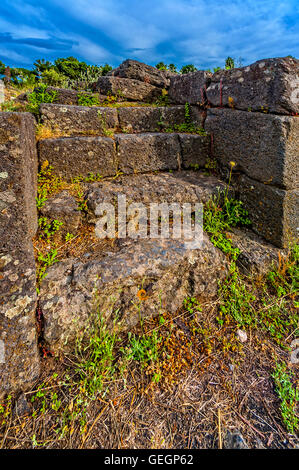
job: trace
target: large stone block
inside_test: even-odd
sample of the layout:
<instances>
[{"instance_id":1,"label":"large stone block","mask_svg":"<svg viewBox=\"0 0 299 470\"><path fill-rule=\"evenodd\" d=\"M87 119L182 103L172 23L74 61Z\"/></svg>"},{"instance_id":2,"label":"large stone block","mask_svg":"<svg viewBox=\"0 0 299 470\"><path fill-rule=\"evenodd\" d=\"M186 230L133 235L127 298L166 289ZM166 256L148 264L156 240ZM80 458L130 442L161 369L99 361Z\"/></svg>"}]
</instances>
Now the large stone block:
<instances>
[{"instance_id":1,"label":"large stone block","mask_svg":"<svg viewBox=\"0 0 299 470\"><path fill-rule=\"evenodd\" d=\"M163 128L172 127L177 124L181 124L185 123L185 106L172 106L170 107L122 107L118 109L119 123L121 128L130 132L154 132L163 127ZM193 106L190 109L190 120L199 126L202 126L204 118L203 113Z\"/></svg>"},{"instance_id":2,"label":"large stone block","mask_svg":"<svg viewBox=\"0 0 299 470\"><path fill-rule=\"evenodd\" d=\"M205 165L209 156L210 150L210 135L186 134L179 134L179 139L181 148L182 162L182 167L186 169L191 168L203 168Z\"/></svg>"},{"instance_id":3,"label":"large stone block","mask_svg":"<svg viewBox=\"0 0 299 470\"><path fill-rule=\"evenodd\" d=\"M273 115L258 113L251 113L237 110L223 109L209 109L204 129L213 134L213 146L212 151L214 156L225 165L229 166L229 162L233 161L237 164L235 169L245 172L248 176L261 182L289 189L298 187L299 163L299 117Z\"/></svg>"},{"instance_id":4,"label":"large stone block","mask_svg":"<svg viewBox=\"0 0 299 470\"><path fill-rule=\"evenodd\" d=\"M43 124L51 129L64 135L69 135L92 134L101 134L104 130L118 127L118 118L117 109L106 107L89 107L65 105L47 104L42 104L40 107L41 120Z\"/></svg>"},{"instance_id":5,"label":"large stone block","mask_svg":"<svg viewBox=\"0 0 299 470\"><path fill-rule=\"evenodd\" d=\"M60 176L66 181L70 181L73 177L86 176L90 173L98 173L104 176L114 176L117 170L116 155L114 140L107 137L68 137L64 138L50 139L41 140L38 146L40 163L47 161L53 166L53 170L55 174Z\"/></svg>"},{"instance_id":6,"label":"large stone block","mask_svg":"<svg viewBox=\"0 0 299 470\"><path fill-rule=\"evenodd\" d=\"M298 240L299 228L299 190L297 189L287 191L282 189L255 181L243 175L237 183L241 201L243 201L253 224L253 229L267 240L278 247L287 247L291 240Z\"/></svg>"},{"instance_id":7,"label":"large stone block","mask_svg":"<svg viewBox=\"0 0 299 470\"><path fill-rule=\"evenodd\" d=\"M41 286L40 303L44 315L45 323L44 332L51 351L56 352L73 350L77 336L83 335L89 325L99 320L95 312L100 312L109 326L116 318L121 329L130 328L139 322L141 318L159 314L161 309L174 314L182 305L186 297L199 295L208 299L217 294L218 282L228 274L226 257L213 246L208 237L204 234L202 249L189 249L182 240L166 239L119 240L119 246L117 252L111 253L111 249L98 258L84 263L77 259L71 259L54 265L48 270L48 274ZM138 292L142 287L146 292L146 297L139 308Z\"/></svg>"},{"instance_id":8,"label":"large stone block","mask_svg":"<svg viewBox=\"0 0 299 470\"><path fill-rule=\"evenodd\" d=\"M196 203L205 203L213 197L218 195L220 189L225 190L226 184L222 182L217 178L213 176L207 176L199 171L184 171L164 172L160 172L156 174L142 174L124 175L112 180L105 180L94 183L90 186L86 193L86 198L91 217L93 217L100 213L100 205L103 203L109 203L113 204L117 203L118 195L125 195L127 204L136 203L142 203L148 207L152 203L177 203L181 205L185 203L195 204Z\"/></svg>"},{"instance_id":9,"label":"large stone block","mask_svg":"<svg viewBox=\"0 0 299 470\"><path fill-rule=\"evenodd\" d=\"M35 201L37 184L37 159L35 141L35 125L34 118L28 113L0 113L0 352L0 398L6 393L14 393L27 388L35 381L39 373L39 357L38 353L35 323L36 295L36 275L33 248L31 239L37 228L37 214Z\"/></svg>"},{"instance_id":10,"label":"large stone block","mask_svg":"<svg viewBox=\"0 0 299 470\"><path fill-rule=\"evenodd\" d=\"M271 113L292 114L299 113L299 60L290 57L260 60L251 65L245 67L216 72L213 76L211 83L207 90L207 96L210 103L214 106L232 106L238 109L256 111L267 111Z\"/></svg>"},{"instance_id":11,"label":"large stone block","mask_svg":"<svg viewBox=\"0 0 299 470\"><path fill-rule=\"evenodd\" d=\"M158 87L167 89L170 84L170 77L176 74L166 70L160 70L155 67L139 62L135 60L127 59L117 68L108 73L108 76L112 76L137 80L146 83L153 85Z\"/></svg>"},{"instance_id":12,"label":"large stone block","mask_svg":"<svg viewBox=\"0 0 299 470\"><path fill-rule=\"evenodd\" d=\"M161 95L161 89L149 83L143 82L137 80L126 78L122 78L110 76L103 76L99 78L97 84L97 89L101 94L106 95L112 94L113 95L119 95L124 98L130 101L145 102L149 103L154 102L157 97Z\"/></svg>"},{"instance_id":13,"label":"large stone block","mask_svg":"<svg viewBox=\"0 0 299 470\"><path fill-rule=\"evenodd\" d=\"M118 157L119 169L125 174L137 173L168 170L177 170L180 166L180 147L177 134L168 133L148 133L144 134L132 134L131 135L115 134L115 138L118 146Z\"/></svg>"},{"instance_id":14,"label":"large stone block","mask_svg":"<svg viewBox=\"0 0 299 470\"><path fill-rule=\"evenodd\" d=\"M55 98L54 102L58 104L67 105L78 105L78 97L79 95L83 95L90 96L91 95L98 99L100 98L98 93L93 93L82 91L78 91L70 89L68 89L53 87L50 86L45 90L49 93L55 93Z\"/></svg>"},{"instance_id":15,"label":"large stone block","mask_svg":"<svg viewBox=\"0 0 299 470\"><path fill-rule=\"evenodd\" d=\"M210 82L212 75L212 73L205 71L197 71L191 73L173 76L170 81L169 96L174 103L183 104L187 102L191 104L197 104L204 105L206 102L206 87Z\"/></svg>"}]
</instances>

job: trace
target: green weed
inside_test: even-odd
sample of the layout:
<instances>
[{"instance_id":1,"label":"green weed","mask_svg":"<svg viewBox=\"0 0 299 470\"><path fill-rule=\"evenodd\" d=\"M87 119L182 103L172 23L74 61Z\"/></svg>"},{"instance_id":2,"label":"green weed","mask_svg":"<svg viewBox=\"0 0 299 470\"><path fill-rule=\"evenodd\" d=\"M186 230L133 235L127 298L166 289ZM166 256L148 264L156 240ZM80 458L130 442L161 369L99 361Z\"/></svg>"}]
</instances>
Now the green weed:
<instances>
[{"instance_id":1,"label":"green weed","mask_svg":"<svg viewBox=\"0 0 299 470\"><path fill-rule=\"evenodd\" d=\"M293 384L293 375L292 371L288 372L286 363L277 363L275 370L272 375L274 379L276 391L281 401L280 408L281 413L283 421L287 429L291 434L295 434L298 429L298 419L296 415L296 406L299 400L299 392Z\"/></svg>"}]
</instances>

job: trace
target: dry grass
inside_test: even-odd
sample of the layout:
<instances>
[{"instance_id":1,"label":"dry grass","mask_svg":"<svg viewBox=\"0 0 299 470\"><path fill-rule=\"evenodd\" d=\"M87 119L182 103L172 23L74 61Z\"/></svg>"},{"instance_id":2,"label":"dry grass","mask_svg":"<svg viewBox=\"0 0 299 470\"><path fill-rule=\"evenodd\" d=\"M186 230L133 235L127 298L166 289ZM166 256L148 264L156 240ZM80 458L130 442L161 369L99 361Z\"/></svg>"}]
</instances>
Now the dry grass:
<instances>
[{"instance_id":1,"label":"dry grass","mask_svg":"<svg viewBox=\"0 0 299 470\"><path fill-rule=\"evenodd\" d=\"M238 341L233 324L220 328L215 321L218 301L204 303L202 298L202 312L190 314L188 310L181 310L174 319L165 312L163 326L158 318L148 320L143 327L148 333L157 328L163 340L160 346L162 356L160 361L143 369L134 362L129 365L122 376L118 375L108 384L110 390L88 402L85 408L78 405L79 387L65 387L65 383L76 382L76 374L74 370L75 357L43 358L43 375L40 382L43 386L47 404L44 411L40 412L43 398L39 398L33 405L38 414L9 418L0 435L3 448L30 448L35 447L58 448L104 448L108 449L155 448L181 448L188 449L225 447L227 431L240 431L250 448L277 448L294 447L298 441L295 437L288 435L281 422L277 397L274 392L271 371L274 366L274 355L288 360L288 356L266 337L259 332L249 332L249 341L242 346ZM50 395L54 390L62 403L60 411L54 411ZM158 370L162 379L157 383L153 382L152 377ZM37 385L34 391L25 393L28 400L36 395ZM135 334L141 334L140 327L136 327ZM84 415L84 425L80 424L80 418ZM201 330L202 325L208 326L205 332ZM62 421L62 414L69 419Z\"/></svg>"}]
</instances>

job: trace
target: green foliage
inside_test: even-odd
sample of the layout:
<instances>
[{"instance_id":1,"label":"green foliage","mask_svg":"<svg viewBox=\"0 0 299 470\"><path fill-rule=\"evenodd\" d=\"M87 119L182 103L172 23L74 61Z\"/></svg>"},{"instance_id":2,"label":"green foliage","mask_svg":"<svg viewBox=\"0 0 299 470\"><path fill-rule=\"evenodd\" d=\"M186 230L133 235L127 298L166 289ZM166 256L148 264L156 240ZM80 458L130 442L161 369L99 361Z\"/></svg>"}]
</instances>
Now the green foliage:
<instances>
[{"instance_id":1,"label":"green foliage","mask_svg":"<svg viewBox=\"0 0 299 470\"><path fill-rule=\"evenodd\" d=\"M177 69L175 65L175 64L172 63L168 65L161 61L162 62L157 63L155 67L159 70L168 70L174 73L177 73Z\"/></svg>"},{"instance_id":2,"label":"green foliage","mask_svg":"<svg viewBox=\"0 0 299 470\"><path fill-rule=\"evenodd\" d=\"M225 233L234 227L241 225L249 225L250 223L247 212L244 208L242 202L231 198L231 199L219 192L218 197L213 198L207 202L204 209L203 222L204 229L210 236L212 243L226 254L229 254L233 259L237 259L239 252L239 248L234 248L231 241ZM224 197L223 204L220 200Z\"/></svg>"},{"instance_id":3,"label":"green foliage","mask_svg":"<svg viewBox=\"0 0 299 470\"><path fill-rule=\"evenodd\" d=\"M159 333L155 330L150 334L143 334L142 336L138 336L134 334L128 333L128 346L125 348L121 348L121 353L122 351L124 357L124 361L129 362L133 360L139 362L142 368L146 367L149 363L158 361L159 355L159 345L162 341L162 337L157 334Z\"/></svg>"},{"instance_id":4,"label":"green foliage","mask_svg":"<svg viewBox=\"0 0 299 470\"><path fill-rule=\"evenodd\" d=\"M189 103L185 103L185 112L184 121L186 122L179 124L175 124L171 126L167 127L165 126L164 122L160 120L157 124L158 124L159 128L165 132L174 133L172 132L189 133L196 134L205 136L207 135L203 128L202 128L196 124L194 124L191 120L190 110L190 106Z\"/></svg>"},{"instance_id":5,"label":"green foliage","mask_svg":"<svg viewBox=\"0 0 299 470\"><path fill-rule=\"evenodd\" d=\"M160 61L162 62L157 63L155 67L159 70L167 70L167 66L164 62Z\"/></svg>"},{"instance_id":6,"label":"green foliage","mask_svg":"<svg viewBox=\"0 0 299 470\"><path fill-rule=\"evenodd\" d=\"M92 327L88 332L88 341L77 340L77 352L79 359L77 366L77 371L81 384L88 396L93 397L105 389L106 391L105 383L113 379L115 371L115 348L119 338L116 331L115 324L110 332L103 317L100 314L96 314L97 318Z\"/></svg>"},{"instance_id":7,"label":"green foliage","mask_svg":"<svg viewBox=\"0 0 299 470\"><path fill-rule=\"evenodd\" d=\"M295 385L293 385L293 379L294 375L290 370L288 373L287 365L283 362L278 364L277 362L275 370L272 375L274 379L276 391L281 401L280 408L282 418L288 432L295 434L298 429L298 419L296 415L296 406L299 400L299 392Z\"/></svg>"},{"instance_id":8,"label":"green foliage","mask_svg":"<svg viewBox=\"0 0 299 470\"><path fill-rule=\"evenodd\" d=\"M38 221L40 232L39 238L42 239L49 239L60 229L63 224L63 222L61 222L55 219L51 221L46 217L40 217Z\"/></svg>"},{"instance_id":9,"label":"green foliage","mask_svg":"<svg viewBox=\"0 0 299 470\"><path fill-rule=\"evenodd\" d=\"M290 248L289 256L287 262L284 262L282 258L280 260L279 266L274 266L272 270L268 273L267 278L268 286L274 293L279 299L287 295L292 295L296 296L298 291L299 281L299 244L292 244Z\"/></svg>"},{"instance_id":10,"label":"green foliage","mask_svg":"<svg viewBox=\"0 0 299 470\"><path fill-rule=\"evenodd\" d=\"M105 65L100 67L101 71L101 75L104 76L105 76L113 69L111 65L110 67L110 65L106 63Z\"/></svg>"},{"instance_id":11,"label":"green foliage","mask_svg":"<svg viewBox=\"0 0 299 470\"><path fill-rule=\"evenodd\" d=\"M10 70L12 83L18 88L27 88L31 87L32 88L36 85L38 77L35 71L30 70L23 68L11 68Z\"/></svg>"},{"instance_id":12,"label":"green foliage","mask_svg":"<svg viewBox=\"0 0 299 470\"><path fill-rule=\"evenodd\" d=\"M77 59L75 57L69 56L71 57L64 58L60 58L56 59L54 63L55 65L55 69L62 75L69 78L70 79L78 79L81 73L87 69L87 65L85 62L81 62Z\"/></svg>"},{"instance_id":13,"label":"green foliage","mask_svg":"<svg viewBox=\"0 0 299 470\"><path fill-rule=\"evenodd\" d=\"M92 94L86 93L78 93L78 105L83 106L99 106L99 101L98 96Z\"/></svg>"},{"instance_id":14,"label":"green foliage","mask_svg":"<svg viewBox=\"0 0 299 470\"><path fill-rule=\"evenodd\" d=\"M52 248L49 252L44 255L44 254L40 253L38 256L38 261L39 263L37 267L37 293L39 293L39 289L41 281L47 276L47 272L46 274L47 269L55 263L58 262L58 257L57 259L58 254L57 250Z\"/></svg>"},{"instance_id":15,"label":"green foliage","mask_svg":"<svg viewBox=\"0 0 299 470\"><path fill-rule=\"evenodd\" d=\"M62 87L66 86L66 77L53 68L51 68L43 71L41 75L43 83L47 85L48 86L53 86Z\"/></svg>"},{"instance_id":16,"label":"green foliage","mask_svg":"<svg viewBox=\"0 0 299 470\"><path fill-rule=\"evenodd\" d=\"M155 103L158 106L168 106L169 102L169 98L167 90L163 88L161 91L161 94L157 99Z\"/></svg>"},{"instance_id":17,"label":"green foliage","mask_svg":"<svg viewBox=\"0 0 299 470\"><path fill-rule=\"evenodd\" d=\"M235 64L234 59L228 56L225 62L225 69L228 70L235 68Z\"/></svg>"},{"instance_id":18,"label":"green foliage","mask_svg":"<svg viewBox=\"0 0 299 470\"><path fill-rule=\"evenodd\" d=\"M44 72L52 68L53 66L53 64L49 61L44 60L46 59L39 59L32 65L34 65L36 73L40 76Z\"/></svg>"},{"instance_id":19,"label":"green foliage","mask_svg":"<svg viewBox=\"0 0 299 470\"><path fill-rule=\"evenodd\" d=\"M0 62L0 75L4 75L5 69L6 68L5 64L1 61Z\"/></svg>"},{"instance_id":20,"label":"green foliage","mask_svg":"<svg viewBox=\"0 0 299 470\"><path fill-rule=\"evenodd\" d=\"M28 95L28 99L29 103L27 109L28 111L33 113L37 115L39 114L39 108L41 103L53 103L55 100L57 96L57 92L53 90L54 91L46 92L47 86L46 84L41 84L41 85Z\"/></svg>"},{"instance_id":21,"label":"green foliage","mask_svg":"<svg viewBox=\"0 0 299 470\"><path fill-rule=\"evenodd\" d=\"M193 72L197 71L197 69L193 64L190 64L182 66L181 70L180 71L181 74L184 74Z\"/></svg>"}]
</instances>

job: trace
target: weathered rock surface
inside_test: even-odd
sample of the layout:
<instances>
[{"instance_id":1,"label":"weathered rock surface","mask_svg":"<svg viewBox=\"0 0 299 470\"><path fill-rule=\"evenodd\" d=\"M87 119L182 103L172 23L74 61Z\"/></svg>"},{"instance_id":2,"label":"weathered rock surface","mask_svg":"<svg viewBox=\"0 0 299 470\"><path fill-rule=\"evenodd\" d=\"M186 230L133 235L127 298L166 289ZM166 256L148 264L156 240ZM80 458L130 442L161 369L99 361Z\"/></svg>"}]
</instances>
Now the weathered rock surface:
<instances>
[{"instance_id":1,"label":"weathered rock surface","mask_svg":"<svg viewBox=\"0 0 299 470\"><path fill-rule=\"evenodd\" d=\"M249 449L248 445L244 439L240 431L236 430L237 431L231 432L228 431L224 438L224 448L229 449Z\"/></svg>"},{"instance_id":2,"label":"weathered rock surface","mask_svg":"<svg viewBox=\"0 0 299 470\"><path fill-rule=\"evenodd\" d=\"M162 172L157 174L135 175L122 176L114 180L107 180L91 184L86 192L86 199L88 207L91 213L96 216L99 212L99 206L103 203L109 203L113 204L117 203L118 195L125 195L127 204L136 203L142 203L148 207L150 203L177 203L181 205L185 203L191 203L206 202L220 191L225 189L225 184L213 176L207 176L200 172L184 171L176 171L172 173Z\"/></svg>"},{"instance_id":3,"label":"weathered rock surface","mask_svg":"<svg viewBox=\"0 0 299 470\"><path fill-rule=\"evenodd\" d=\"M55 219L63 223L59 230L59 233L65 235L68 233L75 234L79 227L81 220L81 213L78 207L78 205L74 197L66 190L64 190L58 194L48 199L45 204L40 210L40 216L47 217L50 221Z\"/></svg>"},{"instance_id":4,"label":"weathered rock surface","mask_svg":"<svg viewBox=\"0 0 299 470\"><path fill-rule=\"evenodd\" d=\"M236 163L235 170L240 170L250 177L261 182L289 189L299 187L299 121L298 117L272 115L259 113L251 113L242 111L225 109L209 109L205 123L205 130L213 134L213 155L223 164L229 167L232 160Z\"/></svg>"},{"instance_id":5,"label":"weathered rock surface","mask_svg":"<svg viewBox=\"0 0 299 470\"><path fill-rule=\"evenodd\" d=\"M143 317L158 314L160 310L174 313L181 306L184 299L191 295L203 295L207 297L215 295L219 280L227 274L227 263L223 254L214 247L205 235L202 249L192 250L186 248L183 241L170 239L158 240L143 240L139 241L125 240L117 253L100 253L100 258L85 263L79 262L75 259L55 264L48 271L48 275L41 285L40 304L45 318L45 339L53 352L72 350L76 338L85 330L90 321L98 321L92 315L98 310L110 324L117 318L123 328L130 328ZM146 292L146 299L140 302L137 293L142 287Z\"/></svg>"},{"instance_id":6,"label":"weathered rock surface","mask_svg":"<svg viewBox=\"0 0 299 470\"><path fill-rule=\"evenodd\" d=\"M55 92L55 101L53 101L57 104L66 105L78 105L78 96L81 95L91 96L91 95L97 98L99 98L99 94L97 93L92 93L83 91L79 91L68 89L53 87L49 86L46 90L47 93L51 92Z\"/></svg>"},{"instance_id":7,"label":"weathered rock surface","mask_svg":"<svg viewBox=\"0 0 299 470\"><path fill-rule=\"evenodd\" d=\"M247 274L253 273L254 274L265 274L271 268L272 264L278 262L278 255L282 251L274 246L268 243L250 230L243 228L242 230L238 229L234 229L232 233L228 234L229 238L232 240L233 246L239 248L240 252L237 261L237 263L240 269Z\"/></svg>"},{"instance_id":8,"label":"weathered rock surface","mask_svg":"<svg viewBox=\"0 0 299 470\"><path fill-rule=\"evenodd\" d=\"M261 183L242 175L238 180L237 184L240 200L243 201L253 225L253 229L271 243L279 247L286 247L291 239L298 239L299 217L299 190L297 189L287 191L273 186Z\"/></svg>"},{"instance_id":9,"label":"weathered rock surface","mask_svg":"<svg viewBox=\"0 0 299 470\"><path fill-rule=\"evenodd\" d=\"M35 319L36 297L35 281L36 277L33 249L31 239L37 228L37 216L35 200L37 184L37 159L35 143L35 131L34 118L28 113L0 113L0 159L1 163L0 174L0 339L1 343L0 368L0 398L6 393L13 393L30 386L38 376L39 370L39 360L35 328Z\"/></svg>"},{"instance_id":10,"label":"weathered rock surface","mask_svg":"<svg viewBox=\"0 0 299 470\"><path fill-rule=\"evenodd\" d=\"M238 109L256 111L267 111L271 113L291 114L299 112L299 60L294 58L286 57L260 60L249 66L216 72L212 77L211 83L207 90L207 96L210 103L214 106L232 106Z\"/></svg>"},{"instance_id":11,"label":"weathered rock surface","mask_svg":"<svg viewBox=\"0 0 299 470\"><path fill-rule=\"evenodd\" d=\"M119 169L125 174L156 171L171 170L177 170L180 166L180 147L177 134L168 133L143 133L139 134L115 134L115 138L118 146L118 155Z\"/></svg>"},{"instance_id":12,"label":"weathered rock surface","mask_svg":"<svg viewBox=\"0 0 299 470\"><path fill-rule=\"evenodd\" d=\"M118 125L118 116L116 108L102 107L88 107L67 105L45 104L40 105L41 123L53 130L65 135L76 135L92 133L97 134L95 133L101 134L104 130L116 128Z\"/></svg>"},{"instance_id":13,"label":"weathered rock surface","mask_svg":"<svg viewBox=\"0 0 299 470\"><path fill-rule=\"evenodd\" d=\"M146 83L148 83L157 87L163 88L167 89L170 84L170 76L177 75L166 70L162 71L156 68L146 64L140 62L135 60L127 59L117 68L108 73L108 76L112 76L137 80Z\"/></svg>"},{"instance_id":14,"label":"weathered rock surface","mask_svg":"<svg viewBox=\"0 0 299 470\"><path fill-rule=\"evenodd\" d=\"M97 89L101 94L106 95L112 94L113 95L119 95L127 100L132 101L151 103L161 95L161 89L148 83L139 81L134 79L114 77L112 76L101 76L98 80L97 85Z\"/></svg>"},{"instance_id":15,"label":"weathered rock surface","mask_svg":"<svg viewBox=\"0 0 299 470\"><path fill-rule=\"evenodd\" d=\"M90 173L99 174L103 176L111 176L115 175L117 168L115 144L113 139L106 137L67 137L65 138L49 139L41 140L38 146L40 162L48 161L53 167L53 172L57 175L61 176L65 181L70 181L73 177L86 176Z\"/></svg>"},{"instance_id":16,"label":"weathered rock surface","mask_svg":"<svg viewBox=\"0 0 299 470\"><path fill-rule=\"evenodd\" d=\"M184 106L172 106L170 107L122 107L118 109L119 122L121 129L131 132L154 132L160 129L160 127L166 128L178 124L183 124L185 121L185 110ZM192 106L190 109L190 120L199 126L203 126L204 117L197 107Z\"/></svg>"},{"instance_id":17,"label":"weathered rock surface","mask_svg":"<svg viewBox=\"0 0 299 470\"><path fill-rule=\"evenodd\" d=\"M206 104L206 88L209 84L211 80L212 73L205 71L198 71L185 74L172 76L170 81L169 96L174 103L180 104L184 104L187 102L190 104L198 104L202 105L202 106Z\"/></svg>"},{"instance_id":18,"label":"weathered rock surface","mask_svg":"<svg viewBox=\"0 0 299 470\"><path fill-rule=\"evenodd\" d=\"M204 167L206 163L210 153L210 135L184 134L179 134L179 138L181 149L182 167L186 169L190 168L194 168L196 169Z\"/></svg>"}]
</instances>

